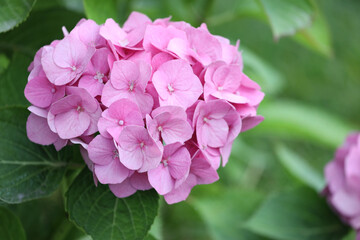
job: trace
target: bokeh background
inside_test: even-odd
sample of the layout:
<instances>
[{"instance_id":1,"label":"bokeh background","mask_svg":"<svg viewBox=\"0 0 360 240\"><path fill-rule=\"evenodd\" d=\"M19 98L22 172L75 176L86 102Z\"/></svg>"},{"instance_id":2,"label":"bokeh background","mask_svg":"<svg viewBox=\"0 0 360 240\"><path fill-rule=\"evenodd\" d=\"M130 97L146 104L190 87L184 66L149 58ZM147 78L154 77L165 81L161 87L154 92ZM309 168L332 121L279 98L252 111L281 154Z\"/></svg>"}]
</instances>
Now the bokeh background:
<instances>
[{"instance_id":1,"label":"bokeh background","mask_svg":"<svg viewBox=\"0 0 360 240\"><path fill-rule=\"evenodd\" d=\"M249 240L272 239L294 240L301 239L348 240L355 239L355 235L337 219L321 195L324 185L323 168L332 158L335 150L349 132L360 129L360 1L356 0L184 0L51 0L38 0L26 21L11 31L0 34L0 89L11 91L23 91L27 78L27 68L38 48L62 37L61 26L66 26L70 31L82 17L89 17L101 23L108 17L112 17L122 24L132 10L143 12L153 19L171 16L173 20L184 20L197 27L203 22L207 23L210 32L228 38L234 43L239 39L244 61L244 72L261 85L266 97L257 111L266 118L259 126L240 135L234 143L231 159L225 168L220 169L220 180L214 184L195 187L187 201L169 206L162 202L159 214L150 232L157 240L178 239ZM91 239L69 222L63 207L64 203L61 189L49 198L9 207L19 216L29 239L45 240L74 239ZM5 99L0 95L2 102L26 102L25 98L14 94L14 99Z\"/></svg>"}]
</instances>

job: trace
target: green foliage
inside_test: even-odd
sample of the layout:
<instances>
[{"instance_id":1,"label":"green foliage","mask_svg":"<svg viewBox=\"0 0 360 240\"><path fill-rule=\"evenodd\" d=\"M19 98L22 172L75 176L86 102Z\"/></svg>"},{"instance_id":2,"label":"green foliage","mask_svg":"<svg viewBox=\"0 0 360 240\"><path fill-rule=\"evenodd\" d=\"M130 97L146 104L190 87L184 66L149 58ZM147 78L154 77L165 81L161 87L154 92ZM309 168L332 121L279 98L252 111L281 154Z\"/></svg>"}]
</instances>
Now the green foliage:
<instances>
[{"instance_id":1,"label":"green foliage","mask_svg":"<svg viewBox=\"0 0 360 240\"><path fill-rule=\"evenodd\" d=\"M83 1L86 14L88 18L92 19L99 24L101 24L105 22L107 18L110 18L117 19L118 15L117 10L117 0L102 1L92 0L85 0Z\"/></svg>"},{"instance_id":2,"label":"green foliage","mask_svg":"<svg viewBox=\"0 0 360 240\"><path fill-rule=\"evenodd\" d=\"M13 240L25 240L26 238L25 233L20 221L19 220L11 211L3 207L0 207L0 223L1 221L0 228L0 239Z\"/></svg>"},{"instance_id":3,"label":"green foliage","mask_svg":"<svg viewBox=\"0 0 360 240\"><path fill-rule=\"evenodd\" d=\"M311 165L308 164L306 160L303 159L298 155L283 145L279 145L276 149L277 155L280 161L289 172L295 177L302 182L315 190L319 192L325 187L325 183L322 175L314 170Z\"/></svg>"},{"instance_id":4,"label":"green foliage","mask_svg":"<svg viewBox=\"0 0 360 240\"><path fill-rule=\"evenodd\" d=\"M24 21L28 16L36 0L10 0L12 1L5 0L1 0L0 3L0 33L3 32L7 31L15 27L20 23Z\"/></svg>"},{"instance_id":5,"label":"green foliage","mask_svg":"<svg viewBox=\"0 0 360 240\"><path fill-rule=\"evenodd\" d=\"M252 231L271 238L281 240L336 240L340 239L347 233L347 229L327 206L325 200L321 198L318 194L311 190L306 188L300 188L298 189L282 192L270 196L255 213L247 223L247 227Z\"/></svg>"},{"instance_id":6,"label":"green foliage","mask_svg":"<svg viewBox=\"0 0 360 240\"><path fill-rule=\"evenodd\" d=\"M146 191L139 191L135 194L127 198L118 198L109 190L108 186L102 185L94 186L92 174L88 169L84 169L74 181L67 193L67 210L71 220L83 228L87 233L91 235L94 240L112 239L144 239L153 222L158 210L158 195L154 190Z\"/></svg>"},{"instance_id":7,"label":"green foliage","mask_svg":"<svg viewBox=\"0 0 360 240\"><path fill-rule=\"evenodd\" d=\"M28 115L26 109L18 107L5 107L0 109L0 199L9 203L18 203L47 196L57 189L64 174L69 158L66 150L58 153L53 147L47 147L38 145L27 139L25 127L26 116Z\"/></svg>"}]
</instances>

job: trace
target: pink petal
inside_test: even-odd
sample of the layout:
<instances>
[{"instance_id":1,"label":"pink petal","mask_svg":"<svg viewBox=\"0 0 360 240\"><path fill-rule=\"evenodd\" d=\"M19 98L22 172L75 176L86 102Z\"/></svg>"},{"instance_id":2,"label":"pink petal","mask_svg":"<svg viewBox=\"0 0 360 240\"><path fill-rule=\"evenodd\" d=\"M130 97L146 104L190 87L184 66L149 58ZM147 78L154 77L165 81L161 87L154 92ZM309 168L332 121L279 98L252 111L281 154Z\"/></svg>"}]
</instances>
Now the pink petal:
<instances>
[{"instance_id":1,"label":"pink petal","mask_svg":"<svg viewBox=\"0 0 360 240\"><path fill-rule=\"evenodd\" d=\"M100 135L98 135L89 143L88 147L88 151L89 157L91 161L98 165L107 165L114 161L114 155L116 158L116 150L117 152L116 146L115 146L113 141L104 137Z\"/></svg>"},{"instance_id":2,"label":"pink petal","mask_svg":"<svg viewBox=\"0 0 360 240\"><path fill-rule=\"evenodd\" d=\"M177 188L172 191L164 196L165 201L169 204L173 204L178 202L186 200L190 193L192 188L196 185L196 178L194 175L190 174L184 183Z\"/></svg>"},{"instance_id":3,"label":"pink petal","mask_svg":"<svg viewBox=\"0 0 360 240\"><path fill-rule=\"evenodd\" d=\"M59 138L57 134L52 132L48 126L46 118L40 117L32 113L28 117L26 125L27 135L30 140L38 144L45 145L49 145L55 142Z\"/></svg>"},{"instance_id":4,"label":"pink petal","mask_svg":"<svg viewBox=\"0 0 360 240\"><path fill-rule=\"evenodd\" d=\"M152 187L149 182L148 178L148 174L146 173L141 173L135 172L129 177L130 179L130 183L135 189L140 190L148 190L152 188Z\"/></svg>"},{"instance_id":5,"label":"pink petal","mask_svg":"<svg viewBox=\"0 0 360 240\"><path fill-rule=\"evenodd\" d=\"M117 184L122 182L127 178L129 174L129 170L120 163L119 159L114 159L107 165L99 165L95 164L95 173L99 181L103 184Z\"/></svg>"},{"instance_id":6,"label":"pink petal","mask_svg":"<svg viewBox=\"0 0 360 240\"><path fill-rule=\"evenodd\" d=\"M68 139L77 137L81 135L89 128L90 122L90 117L87 113L83 112L79 112L75 109L70 110L70 111L62 113L56 115L54 121L55 127L57 132L62 139Z\"/></svg>"},{"instance_id":7,"label":"pink petal","mask_svg":"<svg viewBox=\"0 0 360 240\"><path fill-rule=\"evenodd\" d=\"M119 184L109 184L109 187L110 189L114 194L116 196L119 198L124 198L129 196L135 193L136 191L136 190L130 183L129 178L128 178L121 183Z\"/></svg>"},{"instance_id":8,"label":"pink petal","mask_svg":"<svg viewBox=\"0 0 360 240\"><path fill-rule=\"evenodd\" d=\"M150 184L154 187L157 192L162 195L169 193L173 188L174 186L174 181L170 174L169 169L170 168L166 167L162 164L160 164L157 168L149 170L148 172L148 176Z\"/></svg>"}]
</instances>

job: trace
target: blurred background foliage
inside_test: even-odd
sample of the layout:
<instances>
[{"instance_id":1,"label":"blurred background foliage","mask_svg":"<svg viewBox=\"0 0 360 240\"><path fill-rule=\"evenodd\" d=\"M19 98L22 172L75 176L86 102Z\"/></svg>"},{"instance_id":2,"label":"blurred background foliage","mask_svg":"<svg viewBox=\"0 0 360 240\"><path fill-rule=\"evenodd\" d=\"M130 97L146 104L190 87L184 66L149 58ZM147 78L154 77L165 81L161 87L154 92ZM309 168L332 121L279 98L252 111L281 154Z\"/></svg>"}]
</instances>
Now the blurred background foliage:
<instances>
[{"instance_id":1,"label":"blurred background foliage","mask_svg":"<svg viewBox=\"0 0 360 240\"><path fill-rule=\"evenodd\" d=\"M27 68L37 50L42 46L62 37L61 27L73 28L78 20L84 17L91 18L102 24L109 16L122 23L132 11L141 11L153 19L171 16L173 20L184 20L197 27L201 22L206 22L211 33L229 38L234 43L239 38L245 66L244 72L261 85L267 96L259 108L259 112L266 120L254 129L241 134L235 141L230 161L225 168L220 169L220 180L214 184L195 187L187 201L170 206L163 204L147 239L165 240L170 239L230 239L258 240L262 239L299 240L323 240L355 239L354 234L337 219L320 194L324 186L323 168L332 157L336 148L349 132L360 128L360 2L356 0L162 0L18 0L10 1L0 0L0 105L28 105L22 93L27 79ZM9 220L0 222L0 233L4 234L9 227L24 229L17 231L19 240L26 234L27 238L40 240L91 239L67 219L62 196L68 184L64 179L61 188L50 197L17 205L8 205L0 201L0 217ZM72 176L74 172L68 172L67 176Z\"/></svg>"}]
</instances>

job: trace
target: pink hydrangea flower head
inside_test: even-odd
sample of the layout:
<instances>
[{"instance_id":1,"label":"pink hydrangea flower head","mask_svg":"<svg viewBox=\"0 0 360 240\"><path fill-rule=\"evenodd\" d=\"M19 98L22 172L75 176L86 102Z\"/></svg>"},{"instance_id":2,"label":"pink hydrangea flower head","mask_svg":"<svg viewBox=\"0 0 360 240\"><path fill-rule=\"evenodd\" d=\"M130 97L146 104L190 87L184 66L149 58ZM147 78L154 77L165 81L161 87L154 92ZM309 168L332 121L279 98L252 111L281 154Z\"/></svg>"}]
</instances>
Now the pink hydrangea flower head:
<instances>
[{"instance_id":1,"label":"pink hydrangea flower head","mask_svg":"<svg viewBox=\"0 0 360 240\"><path fill-rule=\"evenodd\" d=\"M50 107L50 111L54 116L54 126L57 132L62 139L69 139L77 137L83 135L89 135L95 133L97 130L97 122L100 117L101 113L100 107L98 103L85 89L74 87L67 87L66 90L67 96L61 99L56 102Z\"/></svg>"},{"instance_id":2,"label":"pink hydrangea flower head","mask_svg":"<svg viewBox=\"0 0 360 240\"><path fill-rule=\"evenodd\" d=\"M360 133L353 133L348 136L344 144L336 152L334 160L328 163L325 169L325 177L328 185L324 191L327 197L328 201L334 208L345 222L352 226L355 230L360 231L360 192L358 186L360 179Z\"/></svg>"},{"instance_id":3,"label":"pink hydrangea flower head","mask_svg":"<svg viewBox=\"0 0 360 240\"><path fill-rule=\"evenodd\" d=\"M140 172L145 172L158 166L161 160L162 156L163 148L160 142L157 143L149 134L147 130L143 127L139 126L126 126L122 131L120 135L118 140L119 144L119 149L120 161L128 168L132 170L136 170Z\"/></svg>"},{"instance_id":4,"label":"pink hydrangea flower head","mask_svg":"<svg viewBox=\"0 0 360 240\"><path fill-rule=\"evenodd\" d=\"M154 187L159 194L163 195L168 193L183 183L186 179L189 173L191 161L190 155L188 151L182 144L178 143L174 143L165 146L161 162L157 167L148 171L148 176L150 184Z\"/></svg>"},{"instance_id":5,"label":"pink hydrangea flower head","mask_svg":"<svg viewBox=\"0 0 360 240\"><path fill-rule=\"evenodd\" d=\"M161 65L157 71L153 75L152 81L159 95L160 106L173 105L182 107L186 109L195 103L203 91L202 85L199 79L193 72L191 68L187 62L183 60L180 59L176 60L171 60Z\"/></svg>"},{"instance_id":6,"label":"pink hydrangea flower head","mask_svg":"<svg viewBox=\"0 0 360 240\"><path fill-rule=\"evenodd\" d=\"M102 135L109 138L113 138L116 142L117 141L121 132L125 126L135 125L140 126L144 126L144 122L140 111L138 107L135 103L128 99L124 98L117 101L111 104L109 108L105 110L102 114L102 116L99 120L98 125L99 130Z\"/></svg>"}]
</instances>

